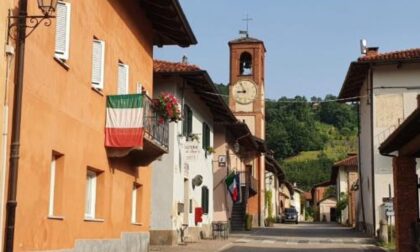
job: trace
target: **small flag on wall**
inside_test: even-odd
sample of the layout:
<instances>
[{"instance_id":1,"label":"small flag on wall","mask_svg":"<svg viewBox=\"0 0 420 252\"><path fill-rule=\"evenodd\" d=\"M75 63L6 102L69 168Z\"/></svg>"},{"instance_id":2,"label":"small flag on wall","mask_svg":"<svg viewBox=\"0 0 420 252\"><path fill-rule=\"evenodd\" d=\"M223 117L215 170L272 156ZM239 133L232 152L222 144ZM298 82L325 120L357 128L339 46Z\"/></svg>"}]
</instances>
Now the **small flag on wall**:
<instances>
[{"instance_id":1,"label":"small flag on wall","mask_svg":"<svg viewBox=\"0 0 420 252\"><path fill-rule=\"evenodd\" d=\"M126 95L113 95L107 97L106 119L105 140L105 147L128 148L143 148L143 142L144 131L143 126L143 94L128 94Z\"/></svg>"},{"instance_id":2,"label":"small flag on wall","mask_svg":"<svg viewBox=\"0 0 420 252\"><path fill-rule=\"evenodd\" d=\"M231 196L233 202L236 203L239 201L240 201L240 187L239 174L235 174L233 171L231 174L229 174L225 180L228 190Z\"/></svg>"}]
</instances>

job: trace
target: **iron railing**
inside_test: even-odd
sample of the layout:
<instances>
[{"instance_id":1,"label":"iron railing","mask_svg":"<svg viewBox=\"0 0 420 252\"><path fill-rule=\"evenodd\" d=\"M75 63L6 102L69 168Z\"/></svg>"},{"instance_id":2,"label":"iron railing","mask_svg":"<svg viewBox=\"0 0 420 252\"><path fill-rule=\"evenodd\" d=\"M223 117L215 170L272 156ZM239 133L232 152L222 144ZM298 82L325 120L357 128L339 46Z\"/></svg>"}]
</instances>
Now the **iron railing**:
<instances>
[{"instance_id":1,"label":"iron railing","mask_svg":"<svg viewBox=\"0 0 420 252\"><path fill-rule=\"evenodd\" d=\"M240 174L240 182L241 186L244 186L256 193L257 191L258 193L258 181L250 172L242 171L237 172Z\"/></svg>"},{"instance_id":2,"label":"iron railing","mask_svg":"<svg viewBox=\"0 0 420 252\"><path fill-rule=\"evenodd\" d=\"M159 121L158 115L154 112L153 107L153 102L151 98L144 93L143 106L143 124L145 133L145 137L164 148L166 150L168 150L169 142L169 123L166 121Z\"/></svg>"}]
</instances>

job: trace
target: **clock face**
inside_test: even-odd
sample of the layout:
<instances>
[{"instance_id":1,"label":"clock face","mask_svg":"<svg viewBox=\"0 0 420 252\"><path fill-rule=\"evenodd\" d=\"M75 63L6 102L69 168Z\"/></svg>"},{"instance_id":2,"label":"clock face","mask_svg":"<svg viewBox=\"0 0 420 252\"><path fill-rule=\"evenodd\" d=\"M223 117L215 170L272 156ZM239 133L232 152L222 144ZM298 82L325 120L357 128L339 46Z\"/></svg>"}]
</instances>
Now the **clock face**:
<instances>
[{"instance_id":1,"label":"clock face","mask_svg":"<svg viewBox=\"0 0 420 252\"><path fill-rule=\"evenodd\" d=\"M233 96L238 103L243 104L248 104L252 102L253 102L257 95L257 88L254 82L253 82L249 80L239 80L238 82L234 84L233 89L232 87Z\"/></svg>"}]
</instances>

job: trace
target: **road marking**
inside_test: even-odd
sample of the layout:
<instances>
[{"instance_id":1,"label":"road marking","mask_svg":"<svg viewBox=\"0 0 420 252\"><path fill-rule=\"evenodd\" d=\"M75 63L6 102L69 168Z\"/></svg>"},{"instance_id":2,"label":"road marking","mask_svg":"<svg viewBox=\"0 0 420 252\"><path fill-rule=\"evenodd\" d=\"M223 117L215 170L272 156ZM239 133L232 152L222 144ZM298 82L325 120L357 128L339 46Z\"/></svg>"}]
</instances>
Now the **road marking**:
<instances>
[{"instance_id":1,"label":"road marking","mask_svg":"<svg viewBox=\"0 0 420 252\"><path fill-rule=\"evenodd\" d=\"M262 243L268 244L272 244L276 241L272 240L263 240Z\"/></svg>"},{"instance_id":2,"label":"road marking","mask_svg":"<svg viewBox=\"0 0 420 252\"><path fill-rule=\"evenodd\" d=\"M250 239L239 239L234 242L236 243L247 243L251 241Z\"/></svg>"},{"instance_id":3,"label":"road marking","mask_svg":"<svg viewBox=\"0 0 420 252\"><path fill-rule=\"evenodd\" d=\"M232 245L232 243L227 243L229 244L226 244L217 250L219 252L224 251L226 249L230 248Z\"/></svg>"},{"instance_id":4,"label":"road marking","mask_svg":"<svg viewBox=\"0 0 420 252\"><path fill-rule=\"evenodd\" d=\"M299 243L296 241L289 240L285 243L287 244L292 245L296 245Z\"/></svg>"},{"instance_id":5,"label":"road marking","mask_svg":"<svg viewBox=\"0 0 420 252\"><path fill-rule=\"evenodd\" d=\"M320 244L320 241L318 240L311 240L310 239L309 244Z\"/></svg>"},{"instance_id":6,"label":"road marking","mask_svg":"<svg viewBox=\"0 0 420 252\"><path fill-rule=\"evenodd\" d=\"M343 240L341 239L331 239L332 243L343 243Z\"/></svg>"}]
</instances>

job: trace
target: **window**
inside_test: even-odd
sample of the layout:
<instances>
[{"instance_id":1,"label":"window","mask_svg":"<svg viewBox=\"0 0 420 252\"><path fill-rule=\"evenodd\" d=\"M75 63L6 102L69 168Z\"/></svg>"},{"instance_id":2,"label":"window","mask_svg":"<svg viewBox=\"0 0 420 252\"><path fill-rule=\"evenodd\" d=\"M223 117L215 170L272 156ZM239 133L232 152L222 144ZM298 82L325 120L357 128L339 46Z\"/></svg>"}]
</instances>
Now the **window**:
<instances>
[{"instance_id":1,"label":"window","mask_svg":"<svg viewBox=\"0 0 420 252\"><path fill-rule=\"evenodd\" d=\"M203 186L202 189L202 208L203 214L208 214L209 210L209 189L205 186Z\"/></svg>"},{"instance_id":2,"label":"window","mask_svg":"<svg viewBox=\"0 0 420 252\"><path fill-rule=\"evenodd\" d=\"M102 171L89 167L88 168L86 178L86 191L85 214L85 220L101 220L99 217L103 216L103 211L102 213L104 201L104 177Z\"/></svg>"},{"instance_id":3,"label":"window","mask_svg":"<svg viewBox=\"0 0 420 252\"><path fill-rule=\"evenodd\" d=\"M63 162L64 158L63 155L57 152L53 151L50 166L50 183L49 200L48 217L55 217L59 216L62 212L62 206L63 180Z\"/></svg>"},{"instance_id":4,"label":"window","mask_svg":"<svg viewBox=\"0 0 420 252\"><path fill-rule=\"evenodd\" d=\"M128 94L129 75L129 66L120 62L118 65L118 88L117 93L120 94Z\"/></svg>"},{"instance_id":5,"label":"window","mask_svg":"<svg viewBox=\"0 0 420 252\"><path fill-rule=\"evenodd\" d=\"M132 197L131 216L131 223L136 224L141 222L140 213L141 215L140 209L141 211L142 190L142 186L136 183L133 184L132 193Z\"/></svg>"},{"instance_id":6,"label":"window","mask_svg":"<svg viewBox=\"0 0 420 252\"><path fill-rule=\"evenodd\" d=\"M69 56L69 50L70 28L71 4L66 2L59 1L57 4L56 17L56 35L55 42L56 40L55 49L55 57L63 61L68 60Z\"/></svg>"},{"instance_id":7,"label":"window","mask_svg":"<svg viewBox=\"0 0 420 252\"><path fill-rule=\"evenodd\" d=\"M96 172L89 170L87 171L86 184L86 197L85 214L85 218L88 219L95 219L96 215L95 216L96 210L96 192L97 180L97 176Z\"/></svg>"},{"instance_id":8,"label":"window","mask_svg":"<svg viewBox=\"0 0 420 252\"><path fill-rule=\"evenodd\" d=\"M103 89L104 83L104 72L105 50L105 42L100 40L95 39L93 40L92 53L92 87L99 89Z\"/></svg>"},{"instance_id":9,"label":"window","mask_svg":"<svg viewBox=\"0 0 420 252\"><path fill-rule=\"evenodd\" d=\"M240 57L240 75L252 75L252 58L251 54L247 52L243 52Z\"/></svg>"},{"instance_id":10,"label":"window","mask_svg":"<svg viewBox=\"0 0 420 252\"><path fill-rule=\"evenodd\" d=\"M203 128L202 132L203 136L202 143L202 148L205 150L207 150L210 145L210 130L209 126L205 123L203 121Z\"/></svg>"},{"instance_id":11,"label":"window","mask_svg":"<svg viewBox=\"0 0 420 252\"><path fill-rule=\"evenodd\" d=\"M184 115L183 126L183 135L187 137L189 137L192 133L192 111L188 105L184 105L184 109L183 111Z\"/></svg>"}]
</instances>

